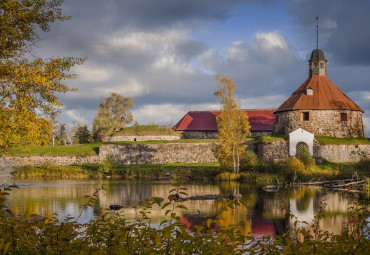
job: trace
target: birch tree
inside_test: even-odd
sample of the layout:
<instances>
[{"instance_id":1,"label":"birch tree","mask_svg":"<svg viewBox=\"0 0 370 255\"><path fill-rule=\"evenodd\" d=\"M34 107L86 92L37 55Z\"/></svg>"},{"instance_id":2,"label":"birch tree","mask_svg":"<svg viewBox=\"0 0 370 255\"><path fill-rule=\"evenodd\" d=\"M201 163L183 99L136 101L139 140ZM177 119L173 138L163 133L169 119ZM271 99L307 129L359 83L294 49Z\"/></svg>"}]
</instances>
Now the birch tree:
<instances>
[{"instance_id":1,"label":"birch tree","mask_svg":"<svg viewBox=\"0 0 370 255\"><path fill-rule=\"evenodd\" d=\"M217 100L220 104L221 111L220 115L216 117L218 128L217 139L218 137L218 145L216 149L215 154L220 164L221 168L232 170L238 173L240 170L240 161L245 155L247 146L245 142L246 141L246 137L250 135L250 127L247 114L243 111L239 109L239 105L234 98L234 90L236 86L232 78L219 74L215 77L218 83L218 87L215 93Z\"/></svg>"}]
</instances>

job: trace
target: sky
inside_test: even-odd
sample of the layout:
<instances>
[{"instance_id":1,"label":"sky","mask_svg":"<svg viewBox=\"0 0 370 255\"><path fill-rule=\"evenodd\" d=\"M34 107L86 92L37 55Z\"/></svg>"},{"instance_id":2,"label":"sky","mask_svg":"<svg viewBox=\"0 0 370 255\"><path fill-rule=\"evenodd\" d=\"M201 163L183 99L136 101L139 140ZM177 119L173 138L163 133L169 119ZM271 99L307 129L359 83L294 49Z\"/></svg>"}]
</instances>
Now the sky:
<instances>
[{"instance_id":1,"label":"sky","mask_svg":"<svg viewBox=\"0 0 370 255\"><path fill-rule=\"evenodd\" d=\"M72 56L89 58L84 64L73 69L79 78L65 82L68 86L77 88L78 92L59 95L64 107L59 121L70 124L75 120L91 124L101 97L107 97L113 92L133 98L135 106L132 110L134 120L141 124L175 125L188 111L219 109L214 93L217 87L215 76L220 73L233 78L237 86L235 92L242 108L278 108L308 77L308 60L312 50L316 48L316 17L319 16L319 45L328 61L328 77L345 93L364 110L364 123L367 135L370 135L370 0L365 0L166 0L65 0L62 7L65 15L73 17L69 21L52 24L50 32L41 34L35 53L40 57L61 57Z\"/></svg>"}]
</instances>

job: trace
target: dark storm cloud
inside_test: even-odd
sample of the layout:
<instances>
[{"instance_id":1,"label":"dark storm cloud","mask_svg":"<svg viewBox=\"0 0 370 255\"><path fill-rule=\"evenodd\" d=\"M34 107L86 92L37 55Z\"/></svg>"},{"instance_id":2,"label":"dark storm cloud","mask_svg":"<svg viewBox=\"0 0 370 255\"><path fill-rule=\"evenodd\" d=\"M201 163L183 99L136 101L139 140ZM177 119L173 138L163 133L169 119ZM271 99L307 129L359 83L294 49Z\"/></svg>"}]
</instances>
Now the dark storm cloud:
<instances>
[{"instance_id":1,"label":"dark storm cloud","mask_svg":"<svg viewBox=\"0 0 370 255\"><path fill-rule=\"evenodd\" d=\"M369 45L370 39L370 14L370 1L366 0L349 1L347 0L305 0L301 1L291 1L289 5L291 14L295 17L299 24L298 30L306 34L303 38L312 47L316 46L315 16L319 16L320 49L322 48L331 56L330 61L334 62L338 62L342 64L363 65L370 65L370 49Z\"/></svg>"},{"instance_id":2,"label":"dark storm cloud","mask_svg":"<svg viewBox=\"0 0 370 255\"><path fill-rule=\"evenodd\" d=\"M104 1L98 0L67 0L64 5L67 13L77 19L82 19L87 21L87 23L98 23L102 25L107 29L115 30L124 27L132 29L148 30L153 31L161 28L176 25L182 26L182 23L189 21L191 23L203 22L205 20L220 20L228 18L232 15L231 11L232 7L238 4L248 2L263 2L261 3L271 2L268 0L263 1L253 0L162 0L108 0Z\"/></svg>"},{"instance_id":3,"label":"dark storm cloud","mask_svg":"<svg viewBox=\"0 0 370 255\"><path fill-rule=\"evenodd\" d=\"M162 124L171 120L175 121L189 110L213 109L217 106L213 93L216 87L214 76L219 72L234 78L238 86L235 92L244 105L251 108L278 107L308 76L308 67L307 62L310 52L315 46L315 17L320 16L320 42L329 61L329 77L346 93L354 92L349 96L365 110L370 108L369 97L361 97L361 93L368 90L367 83L370 79L369 63L370 65L369 49L364 43L369 42L369 30L365 26L370 23L367 12L369 4L365 1L347 2L343 0L329 1L308 0L290 1L289 7L292 15L297 19L296 28L301 37L302 45L288 45L282 31L257 31L252 42L241 41L231 42L226 52L219 52L201 41L191 37L192 30L213 21L228 19L237 5L245 2L266 3L271 1L245 0L70 0L66 0L63 6L64 14L73 16L71 21L54 24L50 33L41 35L46 39L40 42L38 52L41 56L77 56L90 58L83 66L73 69L80 77L67 83L72 87L77 87L79 92L61 96L61 100L65 103L64 119L80 117L91 122L101 96L107 97L110 91L133 97L135 105L134 118L141 123L155 122ZM361 29L361 34L346 23L354 24ZM303 59L299 55L303 51L308 53Z\"/></svg>"}]
</instances>

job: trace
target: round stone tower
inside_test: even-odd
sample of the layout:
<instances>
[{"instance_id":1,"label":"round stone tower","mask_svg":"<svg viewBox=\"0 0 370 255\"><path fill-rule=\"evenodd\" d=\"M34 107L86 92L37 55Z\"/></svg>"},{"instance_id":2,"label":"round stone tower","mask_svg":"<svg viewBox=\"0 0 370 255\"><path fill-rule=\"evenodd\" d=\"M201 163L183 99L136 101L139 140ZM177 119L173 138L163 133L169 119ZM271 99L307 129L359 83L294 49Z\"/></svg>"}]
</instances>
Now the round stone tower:
<instances>
[{"instance_id":1,"label":"round stone tower","mask_svg":"<svg viewBox=\"0 0 370 255\"><path fill-rule=\"evenodd\" d=\"M309 78L280 106L275 112L275 118L273 134L278 135L283 134L287 134L299 128L302 128L319 136L348 137L363 137L364 133L362 117L363 110L340 90L327 76L327 62L321 49L315 49L312 53L309 62Z\"/></svg>"}]
</instances>

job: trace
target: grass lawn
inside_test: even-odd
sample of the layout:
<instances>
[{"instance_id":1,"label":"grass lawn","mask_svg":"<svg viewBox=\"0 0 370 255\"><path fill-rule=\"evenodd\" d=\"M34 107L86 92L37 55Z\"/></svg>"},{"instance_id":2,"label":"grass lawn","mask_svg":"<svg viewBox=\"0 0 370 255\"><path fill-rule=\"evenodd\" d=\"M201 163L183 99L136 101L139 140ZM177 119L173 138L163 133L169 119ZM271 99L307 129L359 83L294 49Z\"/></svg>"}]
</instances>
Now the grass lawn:
<instances>
[{"instance_id":1,"label":"grass lawn","mask_svg":"<svg viewBox=\"0 0 370 255\"><path fill-rule=\"evenodd\" d=\"M49 164L45 164L41 166L33 166L15 167L13 175L17 178L81 178L96 177L111 176L125 179L146 178L150 179L164 176L167 172L171 173L172 177L176 179L207 180L214 180L214 179L218 172L219 163L195 163L191 164L177 163L172 164L143 164L121 165L115 165L111 171L113 172L105 172L104 168L104 164L89 164L77 166L57 166Z\"/></svg>"},{"instance_id":2,"label":"grass lawn","mask_svg":"<svg viewBox=\"0 0 370 255\"><path fill-rule=\"evenodd\" d=\"M319 143L324 145L327 144L342 144L349 145L366 144L370 144L370 138L339 138L324 136L315 136L315 138Z\"/></svg>"},{"instance_id":3,"label":"grass lawn","mask_svg":"<svg viewBox=\"0 0 370 255\"><path fill-rule=\"evenodd\" d=\"M99 148L102 143L92 143L90 144L85 144L69 146L29 146L12 148L10 151L9 156L55 156L53 157L62 156L75 156L80 157L93 156L97 156L99 152Z\"/></svg>"},{"instance_id":4,"label":"grass lawn","mask_svg":"<svg viewBox=\"0 0 370 255\"><path fill-rule=\"evenodd\" d=\"M216 139L180 139L182 140L164 141L145 141L135 142L131 141L125 142L116 142L98 143L84 144L69 146L29 146L12 148L10 151L9 156L22 156L20 157L29 156L55 156L53 157L62 156L74 156L78 157L97 156L99 153L99 147L103 144L154 144L177 143L207 143L216 142Z\"/></svg>"},{"instance_id":5,"label":"grass lawn","mask_svg":"<svg viewBox=\"0 0 370 255\"><path fill-rule=\"evenodd\" d=\"M155 125L132 125L134 126L126 127L124 128L119 131L114 133L113 136L136 136L155 135L161 135L180 136L180 134L168 127L166 127Z\"/></svg>"}]
</instances>

